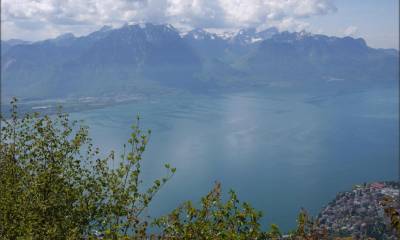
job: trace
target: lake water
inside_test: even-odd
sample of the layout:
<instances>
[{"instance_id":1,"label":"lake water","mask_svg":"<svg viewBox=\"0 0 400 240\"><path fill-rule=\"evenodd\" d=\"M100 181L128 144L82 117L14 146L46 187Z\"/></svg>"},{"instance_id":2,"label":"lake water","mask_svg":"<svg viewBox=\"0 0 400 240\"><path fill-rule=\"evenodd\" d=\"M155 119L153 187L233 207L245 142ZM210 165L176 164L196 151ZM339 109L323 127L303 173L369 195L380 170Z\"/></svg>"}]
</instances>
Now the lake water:
<instances>
[{"instance_id":1,"label":"lake water","mask_svg":"<svg viewBox=\"0 0 400 240\"><path fill-rule=\"evenodd\" d=\"M276 223L285 231L295 226L295 218L302 206L312 214L316 213L335 196L337 192L351 189L354 184L382 180L396 180L398 173L399 146L398 111L398 91L387 89L344 94L332 94L328 96L319 96L296 93L273 93L263 90L229 94L211 95L182 94L71 114L73 118L82 119L90 126L90 133L95 143L106 151L113 149L120 150L128 138L130 127L139 112L142 118L142 127L152 129L152 135L144 160L144 172L145 180L150 180L165 174L164 163L168 163L177 168L176 174L158 194L147 213L153 216L166 214L185 200L199 201L212 187L215 181L221 181L225 193L231 188L237 192L240 200L248 201L256 208L264 212L263 225Z\"/></svg>"}]
</instances>

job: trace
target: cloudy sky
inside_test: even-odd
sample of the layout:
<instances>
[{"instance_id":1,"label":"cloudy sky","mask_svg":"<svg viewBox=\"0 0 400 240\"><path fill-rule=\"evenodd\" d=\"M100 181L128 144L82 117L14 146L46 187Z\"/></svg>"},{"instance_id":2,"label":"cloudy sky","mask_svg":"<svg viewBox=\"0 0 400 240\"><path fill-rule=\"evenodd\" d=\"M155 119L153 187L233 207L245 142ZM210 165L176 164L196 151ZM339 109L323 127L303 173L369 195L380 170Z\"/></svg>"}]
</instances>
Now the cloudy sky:
<instances>
[{"instance_id":1,"label":"cloudy sky","mask_svg":"<svg viewBox=\"0 0 400 240\"><path fill-rule=\"evenodd\" d=\"M178 28L187 29L198 27L219 30L233 30L246 27L254 27L260 29L275 26L281 30L298 31L302 30L329 35L363 37L371 47L398 48L399 28L399 0L394 0L1 0L1 39L17 38L27 40L38 40L55 37L62 33L71 32L79 36L98 29L104 25L111 25L115 27L128 23L150 22L155 23L169 23Z\"/></svg>"}]
</instances>

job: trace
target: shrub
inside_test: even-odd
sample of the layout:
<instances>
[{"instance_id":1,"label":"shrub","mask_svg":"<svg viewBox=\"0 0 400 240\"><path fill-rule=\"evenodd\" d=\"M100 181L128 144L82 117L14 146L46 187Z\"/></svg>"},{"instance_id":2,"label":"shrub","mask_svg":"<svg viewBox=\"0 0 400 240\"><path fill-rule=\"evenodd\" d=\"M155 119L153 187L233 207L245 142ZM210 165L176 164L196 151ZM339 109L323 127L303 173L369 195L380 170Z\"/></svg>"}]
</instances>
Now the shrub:
<instances>
[{"instance_id":1,"label":"shrub","mask_svg":"<svg viewBox=\"0 0 400 240\"><path fill-rule=\"evenodd\" d=\"M27 114L20 118L17 113L16 99L12 101L11 118L7 119L1 117L0 170L0 235L2 239L77 239L99 235L114 239L129 235L141 238L145 236L149 218L142 217L142 212L148 207L152 199L162 185L166 183L176 170L166 165L168 172L165 177L155 180L151 187L144 191L140 191L142 181L140 177L141 171L142 155L146 148L150 132L143 132L139 127L139 116L132 128L132 133L120 159L117 162L113 151L105 158L99 158L99 149L94 148L88 135L88 128L70 120L67 114L59 113L55 116L41 116L37 113ZM112 168L114 161L118 167Z\"/></svg>"},{"instance_id":2,"label":"shrub","mask_svg":"<svg viewBox=\"0 0 400 240\"><path fill-rule=\"evenodd\" d=\"M155 221L155 225L163 229L162 238L169 239L250 239L267 239L278 238L282 235L276 225L272 225L271 231L267 233L262 231L259 223L262 216L261 212L254 209L247 203L240 203L234 191L229 191L229 199L224 203L221 199L221 184L217 182L215 186L209 194L202 198L200 208L197 208L189 201L176 209L170 214Z\"/></svg>"}]
</instances>

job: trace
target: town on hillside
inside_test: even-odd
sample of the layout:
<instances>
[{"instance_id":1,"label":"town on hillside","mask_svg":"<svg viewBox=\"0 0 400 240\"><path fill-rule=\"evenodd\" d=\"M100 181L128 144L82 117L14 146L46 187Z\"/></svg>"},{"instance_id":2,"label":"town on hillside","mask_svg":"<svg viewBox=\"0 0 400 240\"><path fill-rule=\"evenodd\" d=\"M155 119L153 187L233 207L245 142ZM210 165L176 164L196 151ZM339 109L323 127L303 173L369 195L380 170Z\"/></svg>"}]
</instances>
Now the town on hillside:
<instances>
[{"instance_id":1,"label":"town on hillside","mask_svg":"<svg viewBox=\"0 0 400 240\"><path fill-rule=\"evenodd\" d=\"M335 199L328 204L318 215L317 220L321 229L326 229L331 235L338 236L351 236L355 239L365 239L369 238L394 240L399 238L393 226L394 221L393 217L399 218L398 213L400 213L399 186L399 182L375 182L369 184L355 185L351 191L343 192L338 193ZM397 215L393 216L392 211Z\"/></svg>"}]
</instances>

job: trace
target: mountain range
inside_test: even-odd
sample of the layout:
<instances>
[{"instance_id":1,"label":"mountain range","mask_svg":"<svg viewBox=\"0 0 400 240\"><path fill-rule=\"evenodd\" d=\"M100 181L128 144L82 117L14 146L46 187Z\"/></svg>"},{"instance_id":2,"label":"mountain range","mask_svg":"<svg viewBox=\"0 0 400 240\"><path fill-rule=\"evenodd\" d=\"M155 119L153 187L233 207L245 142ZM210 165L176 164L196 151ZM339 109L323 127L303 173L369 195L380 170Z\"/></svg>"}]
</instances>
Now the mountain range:
<instances>
[{"instance_id":1,"label":"mountain range","mask_svg":"<svg viewBox=\"0 0 400 240\"><path fill-rule=\"evenodd\" d=\"M106 26L85 36L77 37L70 33L64 34L56 38L35 42L29 42L15 39L1 42L2 101L15 96L24 99L38 99L127 94L132 94L166 88L176 88L194 91L210 91L257 86L316 90L334 88L352 88L374 86L392 86L399 81L399 51L392 49L376 49L369 47L363 39L348 37L333 37L305 32L279 32L275 27L260 31L253 29L243 29L235 33L225 34L212 33L202 29L196 29L183 33L170 25L147 24L126 25L116 29Z\"/></svg>"}]
</instances>

